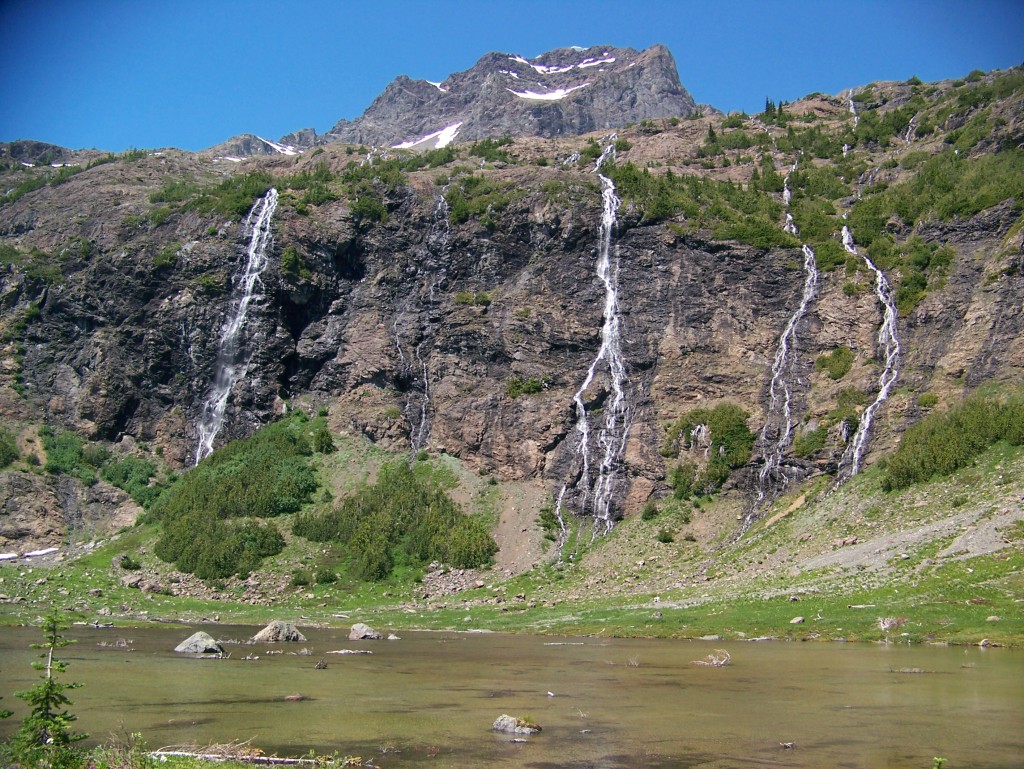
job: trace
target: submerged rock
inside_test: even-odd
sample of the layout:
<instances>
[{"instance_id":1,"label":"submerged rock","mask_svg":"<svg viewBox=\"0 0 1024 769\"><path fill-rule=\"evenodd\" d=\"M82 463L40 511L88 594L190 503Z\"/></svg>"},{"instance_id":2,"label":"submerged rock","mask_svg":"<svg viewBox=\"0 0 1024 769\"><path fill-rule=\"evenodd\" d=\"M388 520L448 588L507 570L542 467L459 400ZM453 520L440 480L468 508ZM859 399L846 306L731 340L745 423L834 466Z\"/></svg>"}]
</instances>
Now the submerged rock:
<instances>
[{"instance_id":1,"label":"submerged rock","mask_svg":"<svg viewBox=\"0 0 1024 769\"><path fill-rule=\"evenodd\" d=\"M538 724L526 721L522 719L505 714L503 714L496 719L492 726L492 731L511 734L533 734L538 733L543 730Z\"/></svg>"},{"instance_id":2,"label":"submerged rock","mask_svg":"<svg viewBox=\"0 0 1024 769\"><path fill-rule=\"evenodd\" d=\"M308 639L290 622L275 620L270 623L255 635L251 640L257 643L298 642L304 642Z\"/></svg>"},{"instance_id":3,"label":"submerged rock","mask_svg":"<svg viewBox=\"0 0 1024 769\"><path fill-rule=\"evenodd\" d=\"M221 654L224 650L221 644L208 634L202 631L198 631L175 647L174 651L178 653L191 654Z\"/></svg>"},{"instance_id":4,"label":"submerged rock","mask_svg":"<svg viewBox=\"0 0 1024 769\"><path fill-rule=\"evenodd\" d=\"M349 635L349 640L379 640L383 638L382 634L367 625L363 623L357 623L351 627Z\"/></svg>"}]
</instances>

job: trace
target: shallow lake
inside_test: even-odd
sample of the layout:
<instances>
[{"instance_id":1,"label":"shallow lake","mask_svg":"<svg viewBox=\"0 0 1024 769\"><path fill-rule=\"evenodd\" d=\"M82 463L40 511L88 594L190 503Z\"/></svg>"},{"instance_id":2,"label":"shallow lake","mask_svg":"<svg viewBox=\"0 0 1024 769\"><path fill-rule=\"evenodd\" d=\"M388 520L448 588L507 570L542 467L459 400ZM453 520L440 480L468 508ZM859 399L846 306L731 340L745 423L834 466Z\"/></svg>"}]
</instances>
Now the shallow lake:
<instances>
[{"instance_id":1,"label":"shallow lake","mask_svg":"<svg viewBox=\"0 0 1024 769\"><path fill-rule=\"evenodd\" d=\"M613 769L619 767L879 767L931 769L934 756L946 757L950 768L1024 767L1024 653L1017 650L770 642L715 642L523 636L444 632L400 632L401 640L348 642L346 630L305 629L307 644L228 645L229 659L194 659L173 653L172 648L198 628L226 640L247 640L258 628L199 626L192 628L94 629L75 626L67 634L79 643L62 651L69 668L64 678L84 685L71 693L79 729L100 742L112 733L141 732L151 748L248 740L268 754L300 755L309 751L359 756L381 767L529 767ZM10 695L38 681L30 666L40 634L36 629L0 628L0 693L16 717L0 723L0 735L12 733L25 707ZM492 722L502 713L532 718L544 731L521 742L490 732ZM716 648L726 648L733 659L725 668L693 666ZM132 651L97 645L130 639ZM368 655L328 654L341 649L369 649ZM296 692L306 698L297 702L283 700ZM304 646L312 655L294 654Z\"/></svg>"}]
</instances>

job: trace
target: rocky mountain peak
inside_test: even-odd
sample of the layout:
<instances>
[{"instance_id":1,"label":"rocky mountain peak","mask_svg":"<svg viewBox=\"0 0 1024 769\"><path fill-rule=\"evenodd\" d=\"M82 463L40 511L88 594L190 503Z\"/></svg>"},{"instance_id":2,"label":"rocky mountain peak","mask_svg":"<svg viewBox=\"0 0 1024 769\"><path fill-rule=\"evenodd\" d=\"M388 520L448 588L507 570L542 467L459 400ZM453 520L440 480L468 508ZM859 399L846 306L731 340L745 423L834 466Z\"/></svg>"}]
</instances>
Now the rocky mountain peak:
<instances>
[{"instance_id":1,"label":"rocky mountain peak","mask_svg":"<svg viewBox=\"0 0 1024 769\"><path fill-rule=\"evenodd\" d=\"M506 135L553 137L617 128L646 119L690 115L697 109L693 99L681 84L672 54L661 44L642 51L606 46L558 48L530 59L514 53L491 52L481 57L471 69L451 74L441 82L413 79L403 74L393 80L357 120L340 120L328 133L320 136L307 130L287 135L281 143L306 147L333 142L359 143L377 146L435 148L452 143Z\"/></svg>"}]
</instances>

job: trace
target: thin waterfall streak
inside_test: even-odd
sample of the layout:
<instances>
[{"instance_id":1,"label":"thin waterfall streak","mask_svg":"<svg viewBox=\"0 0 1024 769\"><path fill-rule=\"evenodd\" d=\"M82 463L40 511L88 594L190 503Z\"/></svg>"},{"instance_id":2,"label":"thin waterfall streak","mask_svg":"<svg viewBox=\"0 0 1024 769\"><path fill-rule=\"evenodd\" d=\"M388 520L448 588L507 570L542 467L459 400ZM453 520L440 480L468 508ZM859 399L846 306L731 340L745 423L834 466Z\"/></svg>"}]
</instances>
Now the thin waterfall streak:
<instances>
[{"instance_id":1,"label":"thin waterfall streak","mask_svg":"<svg viewBox=\"0 0 1024 769\"><path fill-rule=\"evenodd\" d=\"M278 202L278 191L272 188L253 206L244 223L242 230L250 234L245 267L233 291L232 309L222 329L218 347L214 385L204 404L198 429L199 435L195 456L195 465L213 451L213 443L223 424L227 401L234 386L245 374L249 362L241 335L251 303L261 296L261 276L267 265L267 255L273 236L271 224Z\"/></svg>"},{"instance_id":2,"label":"thin waterfall streak","mask_svg":"<svg viewBox=\"0 0 1024 769\"><path fill-rule=\"evenodd\" d=\"M788 485L789 479L781 470L784 455L792 441L793 427L792 394L788 378L794 365L791 353L796 350L798 326L816 297L819 275L814 251L807 244L803 244L804 266L804 282L800 303L789 319L779 339L771 370L772 375L769 386L769 401L764 423L756 442L764 462L757 475L755 500L744 519L743 531L752 524L765 500L770 496L775 496ZM783 230L796 237L798 230L789 208L792 198L790 183L791 175L797 171L799 163L798 155L784 177L783 196L786 218Z\"/></svg>"},{"instance_id":3,"label":"thin waterfall streak","mask_svg":"<svg viewBox=\"0 0 1024 769\"><path fill-rule=\"evenodd\" d=\"M420 351L424 342L420 342L415 349L415 358L420 365L422 377L422 397L420 405L420 417L419 424L412 442L412 448L414 456L424 445L429 432L429 423L428 414L430 399L429 369L427 363L422 357Z\"/></svg>"},{"instance_id":4,"label":"thin waterfall streak","mask_svg":"<svg viewBox=\"0 0 1024 769\"><path fill-rule=\"evenodd\" d=\"M859 255L875 276L875 294L883 308L883 321L877 336L877 344L885 350L885 364L878 380L879 390L874 400L863 412L856 431L840 462L840 469L845 465L849 467L849 478L859 473L864 452L866 448L875 414L880 406L888 397L892 387L898 376L900 348L897 331L898 315L891 288L884 274L872 261L866 253L860 254L857 250L848 226L844 225L842 232L843 247L852 255Z\"/></svg>"},{"instance_id":5,"label":"thin waterfall streak","mask_svg":"<svg viewBox=\"0 0 1024 769\"><path fill-rule=\"evenodd\" d=\"M772 367L772 377L769 389L769 405L765 421L758 440L765 461L758 474L757 495L752 511L752 516L768 495L769 482L778 475L784 454L791 442L793 429L792 406L792 396L786 376L793 364L790 353L796 349L798 327L816 297L819 277L814 250L803 244L805 278L800 304L789 319L779 341ZM771 438L772 426L778 421L779 437L772 443ZM783 488L788 480L783 474L782 479ZM782 420L775 419L781 410Z\"/></svg>"}]
</instances>

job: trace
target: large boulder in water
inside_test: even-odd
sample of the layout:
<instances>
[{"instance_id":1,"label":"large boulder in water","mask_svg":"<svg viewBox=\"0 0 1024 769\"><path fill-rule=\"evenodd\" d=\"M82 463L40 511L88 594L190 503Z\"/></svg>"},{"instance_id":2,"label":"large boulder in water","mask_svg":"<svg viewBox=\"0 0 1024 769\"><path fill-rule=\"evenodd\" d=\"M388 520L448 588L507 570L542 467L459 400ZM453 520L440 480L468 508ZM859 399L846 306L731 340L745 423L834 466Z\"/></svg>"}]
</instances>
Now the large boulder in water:
<instances>
[{"instance_id":1,"label":"large boulder in water","mask_svg":"<svg viewBox=\"0 0 1024 769\"><path fill-rule=\"evenodd\" d=\"M213 637L200 630L179 644L174 650L175 652L189 654L221 654L224 650L220 643L216 641Z\"/></svg>"},{"instance_id":2,"label":"large boulder in water","mask_svg":"<svg viewBox=\"0 0 1024 769\"><path fill-rule=\"evenodd\" d=\"M492 727L492 731L511 734L533 734L538 733L543 730L538 724L519 718L505 714L497 718Z\"/></svg>"},{"instance_id":3,"label":"large boulder in water","mask_svg":"<svg viewBox=\"0 0 1024 769\"><path fill-rule=\"evenodd\" d=\"M383 638L382 634L365 624L358 623L352 626L349 636L349 640L379 640Z\"/></svg>"},{"instance_id":4,"label":"large boulder in water","mask_svg":"<svg viewBox=\"0 0 1024 769\"><path fill-rule=\"evenodd\" d=\"M275 620L270 623L255 635L251 640L256 643L299 642L304 642L308 639L290 622Z\"/></svg>"}]
</instances>

